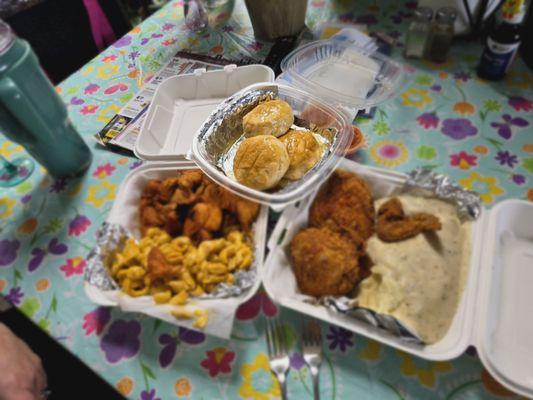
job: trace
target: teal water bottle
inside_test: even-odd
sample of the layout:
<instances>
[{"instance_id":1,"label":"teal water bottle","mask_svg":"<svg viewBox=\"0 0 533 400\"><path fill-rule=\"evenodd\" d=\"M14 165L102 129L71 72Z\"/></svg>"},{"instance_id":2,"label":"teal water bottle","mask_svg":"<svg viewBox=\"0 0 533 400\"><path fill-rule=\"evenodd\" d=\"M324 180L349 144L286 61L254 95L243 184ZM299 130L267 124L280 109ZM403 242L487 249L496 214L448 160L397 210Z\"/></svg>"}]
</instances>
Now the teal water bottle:
<instances>
[{"instance_id":1,"label":"teal water bottle","mask_svg":"<svg viewBox=\"0 0 533 400\"><path fill-rule=\"evenodd\" d=\"M89 168L92 158L91 151L75 129L69 119L65 105L40 67L36 56L28 43L15 35L7 24L0 20L0 131L11 140L21 145L55 178L79 176Z\"/></svg>"}]
</instances>

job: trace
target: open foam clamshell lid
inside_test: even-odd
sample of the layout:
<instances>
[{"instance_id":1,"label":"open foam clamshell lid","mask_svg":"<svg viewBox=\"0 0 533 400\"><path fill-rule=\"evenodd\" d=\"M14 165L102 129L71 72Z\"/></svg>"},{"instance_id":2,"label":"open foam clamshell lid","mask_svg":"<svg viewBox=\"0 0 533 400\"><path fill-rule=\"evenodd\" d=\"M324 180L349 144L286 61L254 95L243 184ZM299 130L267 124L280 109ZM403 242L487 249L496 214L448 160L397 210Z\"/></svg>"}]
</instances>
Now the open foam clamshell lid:
<instances>
[{"instance_id":1,"label":"open foam clamshell lid","mask_svg":"<svg viewBox=\"0 0 533 400\"><path fill-rule=\"evenodd\" d=\"M520 200L504 200L487 213L484 223L485 233L481 239L482 244L481 248L478 289L474 315L475 322L471 342L476 348L483 364L495 379L511 390L533 399L533 320L531 316L531 306L533 302L533 203Z\"/></svg>"},{"instance_id":2,"label":"open foam clamshell lid","mask_svg":"<svg viewBox=\"0 0 533 400\"><path fill-rule=\"evenodd\" d=\"M453 339L443 345L411 346L367 324L330 312L325 308L308 304L297 299L278 297L278 301L283 306L318 318L425 359L442 361L455 358L464 353L469 345L475 346L483 364L493 377L510 390L533 399L533 320L531 316L533 273L533 203L521 200L510 199L497 204L490 210L484 210L472 230L472 251L470 269L458 313L462 314L455 327L449 328L458 330ZM284 210L269 239L268 246L270 253L263 271L263 285L271 296L272 275L270 271L274 265L284 264L283 258L279 255L290 241L302 215L313 199L309 198ZM401 185L405 179L404 175L378 168L358 165L345 159L340 167L360 174L373 176Z\"/></svg>"},{"instance_id":3,"label":"open foam clamshell lid","mask_svg":"<svg viewBox=\"0 0 533 400\"><path fill-rule=\"evenodd\" d=\"M135 155L146 161L170 161L183 160L190 149L194 137L200 127L211 113L223 100L249 85L259 82L272 82L274 78L274 73L269 67L261 65L253 65L245 66L227 65L223 69L210 71L199 69L193 73L175 76L165 79L158 87L149 107L134 148Z\"/></svg>"}]
</instances>

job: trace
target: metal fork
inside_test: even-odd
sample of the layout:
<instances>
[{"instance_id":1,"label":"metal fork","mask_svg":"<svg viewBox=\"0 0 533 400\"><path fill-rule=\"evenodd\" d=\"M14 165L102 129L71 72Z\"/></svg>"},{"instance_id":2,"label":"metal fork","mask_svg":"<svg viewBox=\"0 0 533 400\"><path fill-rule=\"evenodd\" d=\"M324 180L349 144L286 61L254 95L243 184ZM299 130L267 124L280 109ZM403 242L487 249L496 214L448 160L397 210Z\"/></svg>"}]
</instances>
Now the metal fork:
<instances>
[{"instance_id":1,"label":"metal fork","mask_svg":"<svg viewBox=\"0 0 533 400\"><path fill-rule=\"evenodd\" d=\"M320 325L315 321L310 321L306 328L302 327L302 345L303 357L310 370L313 383L314 400L320 400L319 383L319 373L322 360L322 339Z\"/></svg>"},{"instance_id":2,"label":"metal fork","mask_svg":"<svg viewBox=\"0 0 533 400\"><path fill-rule=\"evenodd\" d=\"M287 394L286 379L290 364L285 333L278 321L276 317L271 320L267 318L267 327L266 334L270 368L277 378L281 389L281 396L282 400L287 400Z\"/></svg>"}]
</instances>

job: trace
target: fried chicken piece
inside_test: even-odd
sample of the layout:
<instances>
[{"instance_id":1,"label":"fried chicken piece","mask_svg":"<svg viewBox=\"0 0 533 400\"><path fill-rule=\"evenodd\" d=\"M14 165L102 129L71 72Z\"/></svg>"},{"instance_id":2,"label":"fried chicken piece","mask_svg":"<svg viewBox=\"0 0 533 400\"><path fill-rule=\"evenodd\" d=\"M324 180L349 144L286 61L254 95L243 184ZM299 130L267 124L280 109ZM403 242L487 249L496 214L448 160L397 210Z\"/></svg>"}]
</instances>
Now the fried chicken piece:
<instances>
[{"instance_id":1,"label":"fried chicken piece","mask_svg":"<svg viewBox=\"0 0 533 400\"><path fill-rule=\"evenodd\" d=\"M377 214L376 233L380 239L386 242L392 242L404 240L415 236L422 232L437 231L442 228L440 221L436 216L426 213L419 213L408 216L405 215L401 202L398 198L391 198L381 205Z\"/></svg>"},{"instance_id":2,"label":"fried chicken piece","mask_svg":"<svg viewBox=\"0 0 533 400\"><path fill-rule=\"evenodd\" d=\"M374 211L372 195L369 188L363 180L354 174L341 170L337 170L321 189L310 208L309 215L309 222L311 226L320 227L325 227L347 236L356 243L360 243L368 238L373 234L374 228Z\"/></svg>"},{"instance_id":3,"label":"fried chicken piece","mask_svg":"<svg viewBox=\"0 0 533 400\"><path fill-rule=\"evenodd\" d=\"M222 211L220 207L212 203L196 203L190 211L184 223L183 230L183 234L194 239L205 240L209 239L213 236L211 233L220 230L222 222Z\"/></svg>"},{"instance_id":4,"label":"fried chicken piece","mask_svg":"<svg viewBox=\"0 0 533 400\"><path fill-rule=\"evenodd\" d=\"M242 230L248 231L258 215L260 207L260 205L254 202L241 198L225 189L211 182L208 183L201 197L203 201L215 203L220 207L236 215Z\"/></svg>"},{"instance_id":5,"label":"fried chicken piece","mask_svg":"<svg viewBox=\"0 0 533 400\"><path fill-rule=\"evenodd\" d=\"M203 174L200 170L188 170L181 173L178 177L173 179L176 183L176 186L170 199L170 203L178 205L191 204L198 200L199 197L205 188L205 178Z\"/></svg>"},{"instance_id":6,"label":"fried chicken piece","mask_svg":"<svg viewBox=\"0 0 533 400\"><path fill-rule=\"evenodd\" d=\"M163 215L157 212L156 208L152 206L141 206L140 209L141 229L141 233L144 235L147 230L151 227L163 227L165 223Z\"/></svg>"},{"instance_id":7,"label":"fried chicken piece","mask_svg":"<svg viewBox=\"0 0 533 400\"><path fill-rule=\"evenodd\" d=\"M293 268L298 285L302 293L318 297L328 295L344 295L352 291L359 281L359 270L358 261L359 255L356 249L350 241L341 235L326 228L306 228L295 235L290 244L290 252Z\"/></svg>"},{"instance_id":8,"label":"fried chicken piece","mask_svg":"<svg viewBox=\"0 0 533 400\"><path fill-rule=\"evenodd\" d=\"M150 251L148 255L148 260L147 264L148 270L148 274L152 279L163 278L171 276L173 271L173 265L169 264L164 255L157 247L153 247Z\"/></svg>"}]
</instances>

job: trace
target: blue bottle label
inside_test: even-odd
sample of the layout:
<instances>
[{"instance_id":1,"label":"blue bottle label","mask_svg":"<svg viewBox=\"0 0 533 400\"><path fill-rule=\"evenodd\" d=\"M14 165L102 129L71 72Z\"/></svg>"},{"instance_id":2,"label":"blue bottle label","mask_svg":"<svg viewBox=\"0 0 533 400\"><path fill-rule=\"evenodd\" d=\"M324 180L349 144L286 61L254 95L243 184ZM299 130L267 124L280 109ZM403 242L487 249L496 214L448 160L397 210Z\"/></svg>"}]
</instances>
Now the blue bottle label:
<instances>
[{"instance_id":1,"label":"blue bottle label","mask_svg":"<svg viewBox=\"0 0 533 400\"><path fill-rule=\"evenodd\" d=\"M487 75L496 76L503 76L514 59L520 43L510 44L501 44L494 41L489 37L481 59L482 67Z\"/></svg>"}]
</instances>

